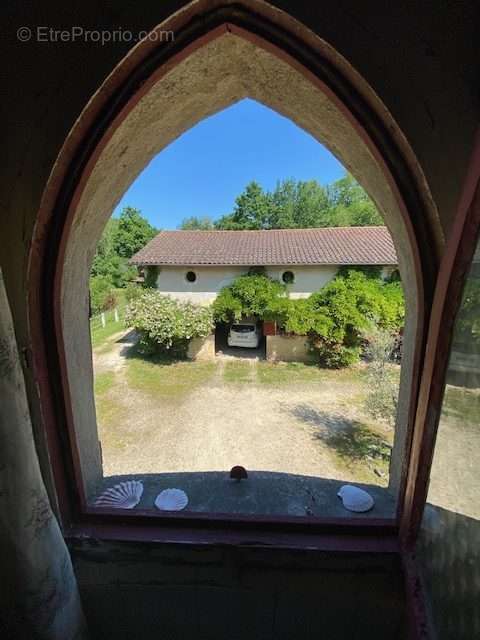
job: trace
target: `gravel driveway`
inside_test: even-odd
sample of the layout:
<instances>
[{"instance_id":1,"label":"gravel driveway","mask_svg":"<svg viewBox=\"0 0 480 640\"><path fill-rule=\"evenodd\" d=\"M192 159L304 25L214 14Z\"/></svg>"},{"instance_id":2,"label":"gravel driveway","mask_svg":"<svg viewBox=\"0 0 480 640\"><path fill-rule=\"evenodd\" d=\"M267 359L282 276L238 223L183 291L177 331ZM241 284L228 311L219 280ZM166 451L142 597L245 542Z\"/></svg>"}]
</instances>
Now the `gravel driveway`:
<instances>
[{"instance_id":1,"label":"gravel driveway","mask_svg":"<svg viewBox=\"0 0 480 640\"><path fill-rule=\"evenodd\" d=\"M256 368L261 365L254 360L242 361L243 373L240 380L227 375L228 362L220 358L211 368L204 381L181 396L169 397L151 389L133 388L129 381L129 351L135 338L131 335L113 343L110 351L94 353L94 370L99 383L102 375L110 376L108 390L97 397L97 409L104 464L104 475L137 474L186 471L225 471L238 463L251 470L275 471L348 480L363 480L385 485L387 480L374 473L374 465L366 466L366 473L359 473L358 466L349 470L328 443L329 436L354 428L358 421L365 418L359 408L358 396L364 391L362 383L337 380L331 374L328 380L301 383L259 384L256 380ZM196 367L199 363L183 363L183 367Z\"/></svg>"}]
</instances>

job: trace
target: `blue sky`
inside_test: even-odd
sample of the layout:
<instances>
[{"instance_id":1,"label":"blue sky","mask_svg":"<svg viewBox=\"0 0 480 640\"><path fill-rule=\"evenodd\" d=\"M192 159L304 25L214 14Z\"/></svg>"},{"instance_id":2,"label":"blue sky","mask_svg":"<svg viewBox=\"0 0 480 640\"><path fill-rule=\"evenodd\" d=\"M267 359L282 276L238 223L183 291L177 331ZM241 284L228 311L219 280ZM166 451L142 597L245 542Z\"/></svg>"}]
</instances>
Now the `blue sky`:
<instances>
[{"instance_id":1,"label":"blue sky","mask_svg":"<svg viewBox=\"0 0 480 640\"><path fill-rule=\"evenodd\" d=\"M257 102L246 99L202 121L175 141L154 158L125 193L113 215L118 215L122 208L127 205L135 207L157 228L176 229L185 217L207 215L214 219L232 211L235 199L251 180L255 180L268 190L274 189L277 181L291 177L302 180L315 179L323 185L344 176L345 169L328 150L289 120Z\"/></svg>"}]
</instances>

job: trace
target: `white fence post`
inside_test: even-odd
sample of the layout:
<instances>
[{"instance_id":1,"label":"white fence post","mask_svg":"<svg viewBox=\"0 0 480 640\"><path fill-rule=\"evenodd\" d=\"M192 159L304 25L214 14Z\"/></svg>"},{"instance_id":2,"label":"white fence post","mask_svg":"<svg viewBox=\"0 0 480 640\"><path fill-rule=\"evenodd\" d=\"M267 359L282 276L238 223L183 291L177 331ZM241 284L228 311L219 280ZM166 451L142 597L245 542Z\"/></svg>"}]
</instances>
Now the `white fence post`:
<instances>
[{"instance_id":1,"label":"white fence post","mask_svg":"<svg viewBox=\"0 0 480 640\"><path fill-rule=\"evenodd\" d=\"M105 315L103 311L101 314L101 323L103 328L104 328L106 324Z\"/></svg>"},{"instance_id":2,"label":"white fence post","mask_svg":"<svg viewBox=\"0 0 480 640\"><path fill-rule=\"evenodd\" d=\"M116 307L114 310L114 318L115 322L118 322L119 321L119 317L118 310Z\"/></svg>"}]
</instances>

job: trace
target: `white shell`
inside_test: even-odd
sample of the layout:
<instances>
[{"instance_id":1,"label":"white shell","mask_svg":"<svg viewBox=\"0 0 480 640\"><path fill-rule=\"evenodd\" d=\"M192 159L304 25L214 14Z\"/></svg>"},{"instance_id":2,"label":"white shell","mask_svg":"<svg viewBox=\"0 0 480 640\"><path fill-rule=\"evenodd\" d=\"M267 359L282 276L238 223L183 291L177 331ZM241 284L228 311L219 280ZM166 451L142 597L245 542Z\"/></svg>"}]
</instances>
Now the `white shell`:
<instances>
[{"instance_id":1,"label":"white shell","mask_svg":"<svg viewBox=\"0 0 480 640\"><path fill-rule=\"evenodd\" d=\"M104 491L95 501L95 506L107 508L132 509L139 503L144 490L142 482L138 481L124 481Z\"/></svg>"},{"instance_id":2,"label":"white shell","mask_svg":"<svg viewBox=\"0 0 480 640\"><path fill-rule=\"evenodd\" d=\"M370 510L374 505L374 499L369 493L364 490L352 485L345 485L340 488L337 494L342 500L344 508L350 511L357 512L365 512Z\"/></svg>"},{"instance_id":3,"label":"white shell","mask_svg":"<svg viewBox=\"0 0 480 640\"><path fill-rule=\"evenodd\" d=\"M188 503L188 495L182 490L174 488L164 489L160 494L158 494L155 500L155 505L158 509L166 511L179 511L185 508Z\"/></svg>"}]
</instances>

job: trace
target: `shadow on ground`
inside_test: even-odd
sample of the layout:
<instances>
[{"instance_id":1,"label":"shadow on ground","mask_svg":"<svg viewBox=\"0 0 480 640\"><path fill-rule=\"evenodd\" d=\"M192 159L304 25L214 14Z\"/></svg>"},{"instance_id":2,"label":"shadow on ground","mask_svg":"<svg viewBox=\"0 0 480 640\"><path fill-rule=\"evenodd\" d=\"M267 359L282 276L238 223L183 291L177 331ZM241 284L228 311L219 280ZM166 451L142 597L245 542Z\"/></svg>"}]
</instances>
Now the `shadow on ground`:
<instances>
[{"instance_id":1,"label":"shadow on ground","mask_svg":"<svg viewBox=\"0 0 480 640\"><path fill-rule=\"evenodd\" d=\"M190 362L186 357L182 357L175 353L161 353L147 354L143 352L138 344L139 337L135 330L131 330L126 334L116 341L116 343L124 345L121 350L119 355L127 359L136 359L146 361L144 362L156 363L164 365L172 365L181 362Z\"/></svg>"},{"instance_id":2,"label":"shadow on ground","mask_svg":"<svg viewBox=\"0 0 480 640\"><path fill-rule=\"evenodd\" d=\"M391 447L381 435L373 431L365 424L357 420L347 418L341 415L318 410L306 404L299 404L289 410L292 415L315 428L313 438L319 440L333 449L341 457L349 460L359 462L370 459L388 462L391 454Z\"/></svg>"}]
</instances>

